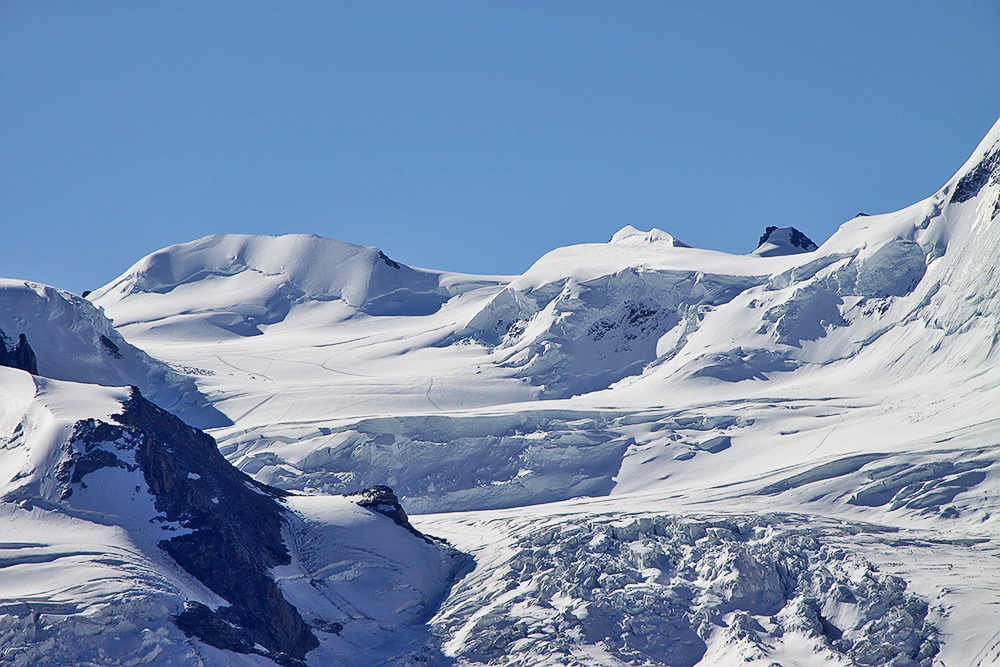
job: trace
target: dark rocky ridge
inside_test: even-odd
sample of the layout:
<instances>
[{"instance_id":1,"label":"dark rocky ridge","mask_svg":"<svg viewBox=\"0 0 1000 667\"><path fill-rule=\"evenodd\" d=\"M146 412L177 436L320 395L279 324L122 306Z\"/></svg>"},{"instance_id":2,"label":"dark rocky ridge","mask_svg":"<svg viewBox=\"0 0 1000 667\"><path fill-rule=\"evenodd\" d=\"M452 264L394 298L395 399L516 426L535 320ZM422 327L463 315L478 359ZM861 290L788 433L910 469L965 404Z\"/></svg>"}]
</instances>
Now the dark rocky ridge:
<instances>
[{"instance_id":1,"label":"dark rocky ridge","mask_svg":"<svg viewBox=\"0 0 1000 667\"><path fill-rule=\"evenodd\" d=\"M105 335L100 335L99 340L106 353L113 358L118 359L123 359L119 346Z\"/></svg>"},{"instance_id":2,"label":"dark rocky ridge","mask_svg":"<svg viewBox=\"0 0 1000 667\"><path fill-rule=\"evenodd\" d=\"M281 535L287 510L278 502L286 493L253 480L227 462L211 437L151 403L135 387L121 414L112 416L119 426L89 419L78 423L71 442L83 445L56 475L66 486L63 498L71 496L70 484L81 483L86 475L105 466L129 468L110 449L131 449L154 499L159 521L177 523L193 531L158 543L181 567L231 604L215 610L191 601L176 619L182 631L220 649L261 654L285 666L303 666L306 653L320 644L295 607L288 602L269 573L272 567L290 564L290 555ZM100 447L100 443L113 443L112 447Z\"/></svg>"},{"instance_id":3,"label":"dark rocky ridge","mask_svg":"<svg viewBox=\"0 0 1000 667\"><path fill-rule=\"evenodd\" d=\"M28 342L25 334L21 333L18 338L17 342L12 349L8 349L8 342L10 339L0 329L0 366L4 366L26 371L34 375L38 375L37 362L35 354Z\"/></svg>"},{"instance_id":4,"label":"dark rocky ridge","mask_svg":"<svg viewBox=\"0 0 1000 667\"><path fill-rule=\"evenodd\" d=\"M380 250L378 250L378 257L383 260L384 263L391 268L398 270L400 270L400 264L395 261L391 259Z\"/></svg>"},{"instance_id":5,"label":"dark rocky ridge","mask_svg":"<svg viewBox=\"0 0 1000 667\"><path fill-rule=\"evenodd\" d=\"M65 500L73 496L74 484L86 489L88 484L82 479L91 473L103 468L116 467L130 472L138 469L136 465L127 463L103 445L114 443L113 447L119 451L130 449L134 450L139 444L138 434L94 419L89 419L76 422L74 431L66 448L70 456L60 466L55 476L62 486L61 500ZM79 449L73 446L79 442Z\"/></svg>"},{"instance_id":6,"label":"dark rocky ridge","mask_svg":"<svg viewBox=\"0 0 1000 667\"><path fill-rule=\"evenodd\" d=\"M978 164L964 175L957 183L951 198L951 203L962 203L974 198L985 185L993 179L993 182L1000 182L1000 147L992 152L986 154Z\"/></svg>"}]
</instances>

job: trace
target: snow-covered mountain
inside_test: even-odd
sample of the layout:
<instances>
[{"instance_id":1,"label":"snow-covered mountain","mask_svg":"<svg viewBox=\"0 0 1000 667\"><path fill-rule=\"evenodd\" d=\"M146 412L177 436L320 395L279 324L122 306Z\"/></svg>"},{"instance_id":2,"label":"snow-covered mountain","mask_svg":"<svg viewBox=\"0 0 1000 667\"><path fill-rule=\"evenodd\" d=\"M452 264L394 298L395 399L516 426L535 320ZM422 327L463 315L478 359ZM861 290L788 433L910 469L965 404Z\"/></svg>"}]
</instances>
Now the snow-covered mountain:
<instances>
[{"instance_id":1,"label":"snow-covered mountain","mask_svg":"<svg viewBox=\"0 0 1000 667\"><path fill-rule=\"evenodd\" d=\"M0 291L0 326L11 345L22 332L37 356L38 376L0 367L0 496L9 537L0 546L1 664L134 664L565 665L1000 665L1000 549L1000 268L1000 122L957 174L930 198L895 213L855 217L819 247L796 228L767 227L757 248L739 256L693 248L665 232L624 227L608 243L556 248L520 276L475 276L411 268L379 251L312 236L214 236L155 252L85 300L54 289L7 280ZM205 425L207 436L159 409L155 403Z\"/></svg>"},{"instance_id":2,"label":"snow-covered mountain","mask_svg":"<svg viewBox=\"0 0 1000 667\"><path fill-rule=\"evenodd\" d=\"M154 336L160 328L189 339L212 340L259 335L262 327L278 324L302 310L322 310L324 317L336 319L347 313L361 312L375 316L420 316L434 314L457 290L440 272L415 269L397 263L375 248L365 248L311 235L290 235L276 238L241 235L216 235L153 253L132 266L121 278L89 295L92 301L99 304L117 303L118 326L132 325ZM494 279L475 279L490 285ZM324 304L336 304L339 308L323 308Z\"/></svg>"},{"instance_id":3,"label":"snow-covered mountain","mask_svg":"<svg viewBox=\"0 0 1000 667\"><path fill-rule=\"evenodd\" d=\"M0 459L0 514L4 532L0 547L0 662L5 665L105 665L138 664L303 665L305 656L328 664L356 655L394 655L411 644L425 645L423 622L464 561L458 553L417 533L409 524L361 497L294 497L251 480L224 460L212 439L149 402L135 389L115 389L32 377L24 371L0 368L0 427L6 435Z\"/></svg>"}]
</instances>

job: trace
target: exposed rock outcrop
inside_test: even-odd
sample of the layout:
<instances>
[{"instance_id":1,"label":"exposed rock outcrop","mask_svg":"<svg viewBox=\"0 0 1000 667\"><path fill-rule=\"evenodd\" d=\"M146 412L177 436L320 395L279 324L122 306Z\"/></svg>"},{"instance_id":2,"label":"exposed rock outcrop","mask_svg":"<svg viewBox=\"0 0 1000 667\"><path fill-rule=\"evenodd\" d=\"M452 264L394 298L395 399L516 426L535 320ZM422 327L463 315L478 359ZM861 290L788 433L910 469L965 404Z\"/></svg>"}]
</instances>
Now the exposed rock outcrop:
<instances>
[{"instance_id":1,"label":"exposed rock outcrop","mask_svg":"<svg viewBox=\"0 0 1000 667\"><path fill-rule=\"evenodd\" d=\"M154 501L158 521L176 524L191 531L158 543L181 567L230 604L214 610L200 603L189 603L176 620L182 631L218 648L245 653L259 653L283 665L304 665L305 654L320 644L295 607L287 601L269 572L272 568L292 562L282 536L287 511L278 501L286 493L255 481L226 462L211 437L151 403L135 387L121 414L112 416L118 426L91 419L78 423L72 441L83 445L82 452L59 470L59 478L66 486L64 497L72 495L71 484L84 484L84 476L104 467L129 467L101 443L114 442L116 450L131 449Z\"/></svg>"},{"instance_id":2,"label":"exposed rock outcrop","mask_svg":"<svg viewBox=\"0 0 1000 667\"><path fill-rule=\"evenodd\" d=\"M819 248L815 243L799 230L793 227L786 227L768 226L759 240L758 246L752 254L762 256L774 256L796 254L815 251Z\"/></svg>"},{"instance_id":3,"label":"exposed rock outcrop","mask_svg":"<svg viewBox=\"0 0 1000 667\"><path fill-rule=\"evenodd\" d=\"M344 496L359 506L388 517L395 523L429 543L434 541L413 527L393 490L385 485L376 485L372 487Z\"/></svg>"},{"instance_id":4,"label":"exposed rock outcrop","mask_svg":"<svg viewBox=\"0 0 1000 667\"><path fill-rule=\"evenodd\" d=\"M21 333L13 349L8 349L7 342L9 340L2 330L0 330L0 366L4 366L18 369L26 371L34 375L38 374L37 362L35 354L28 342L25 334Z\"/></svg>"}]
</instances>

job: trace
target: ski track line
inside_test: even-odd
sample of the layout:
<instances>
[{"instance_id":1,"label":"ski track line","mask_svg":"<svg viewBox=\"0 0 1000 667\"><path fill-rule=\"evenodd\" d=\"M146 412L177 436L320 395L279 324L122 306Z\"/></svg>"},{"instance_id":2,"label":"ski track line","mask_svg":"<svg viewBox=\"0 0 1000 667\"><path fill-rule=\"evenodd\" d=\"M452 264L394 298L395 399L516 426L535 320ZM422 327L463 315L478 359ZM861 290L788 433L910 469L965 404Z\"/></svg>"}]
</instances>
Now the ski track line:
<instances>
[{"instance_id":1,"label":"ski track line","mask_svg":"<svg viewBox=\"0 0 1000 667\"><path fill-rule=\"evenodd\" d=\"M839 426L843 425L845 421L843 415L838 415L838 419L840 420L840 424L832 426L830 430L813 449L801 458L799 462L805 461L817 451L819 450L826 441L835 431Z\"/></svg>"},{"instance_id":2,"label":"ski track line","mask_svg":"<svg viewBox=\"0 0 1000 667\"><path fill-rule=\"evenodd\" d=\"M434 382L433 378L430 378L429 385L425 394L427 399L437 410L441 412L445 412L445 410L440 406L431 398L430 394L433 387Z\"/></svg>"}]
</instances>

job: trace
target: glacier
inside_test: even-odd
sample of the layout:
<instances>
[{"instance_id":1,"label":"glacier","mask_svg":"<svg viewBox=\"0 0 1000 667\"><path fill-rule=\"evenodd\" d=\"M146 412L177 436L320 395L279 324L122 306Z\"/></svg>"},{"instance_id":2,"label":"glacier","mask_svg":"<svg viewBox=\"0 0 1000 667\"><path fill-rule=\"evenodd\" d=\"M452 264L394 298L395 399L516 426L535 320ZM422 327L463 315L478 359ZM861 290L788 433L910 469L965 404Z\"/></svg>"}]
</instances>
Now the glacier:
<instances>
[{"instance_id":1,"label":"glacier","mask_svg":"<svg viewBox=\"0 0 1000 667\"><path fill-rule=\"evenodd\" d=\"M607 242L555 248L518 276L469 275L410 267L378 250L308 235L216 235L156 251L86 298L14 279L0 282L0 329L10 341L23 332L37 355L39 376L0 367L0 512L0 664L409 665L1000 665L1000 576L997 530L1000 510L1000 122L951 180L925 200L894 213L856 216L818 247L798 229L767 227L757 249L735 255L690 247L667 232L626 226ZM149 450L171 454L153 458L170 476L151 474Z\"/></svg>"}]
</instances>

